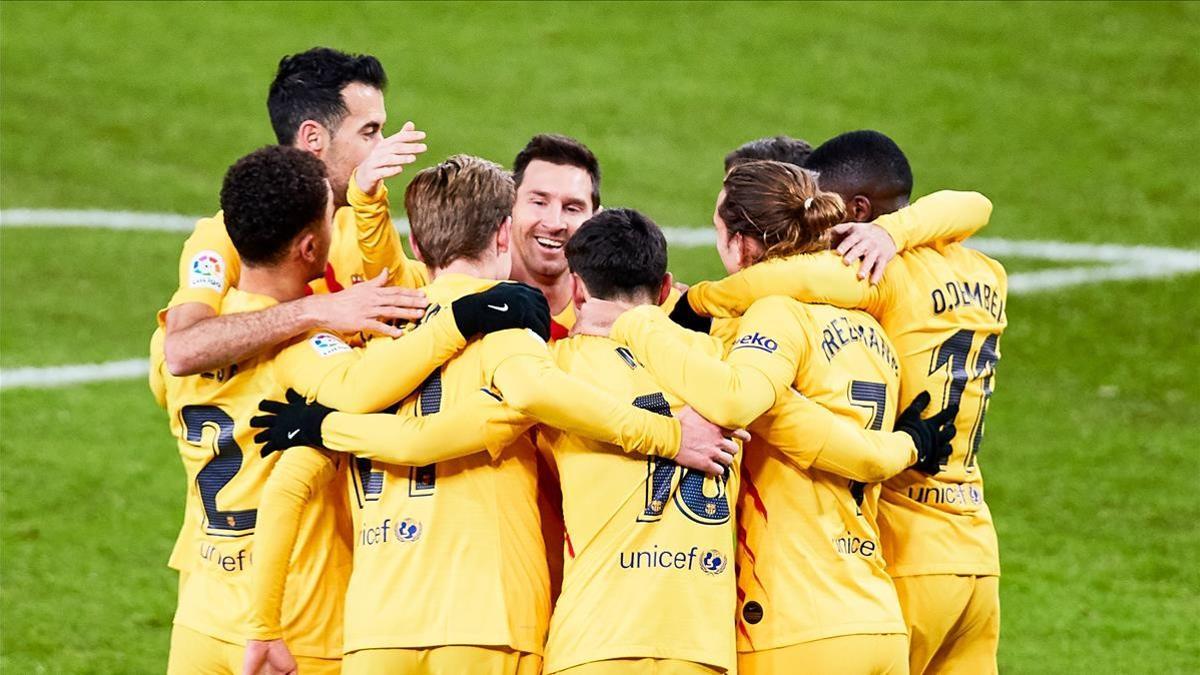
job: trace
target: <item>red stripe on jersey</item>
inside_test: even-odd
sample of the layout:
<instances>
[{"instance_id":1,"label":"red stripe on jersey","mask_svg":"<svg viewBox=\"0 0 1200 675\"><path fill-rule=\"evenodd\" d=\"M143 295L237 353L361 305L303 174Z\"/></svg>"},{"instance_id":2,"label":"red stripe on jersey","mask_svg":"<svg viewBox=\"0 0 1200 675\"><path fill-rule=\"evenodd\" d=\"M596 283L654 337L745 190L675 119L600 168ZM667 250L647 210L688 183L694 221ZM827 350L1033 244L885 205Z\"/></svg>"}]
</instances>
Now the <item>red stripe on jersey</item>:
<instances>
[{"instance_id":1,"label":"red stripe on jersey","mask_svg":"<svg viewBox=\"0 0 1200 675\"><path fill-rule=\"evenodd\" d=\"M768 517L768 513L760 494L755 485L748 469L743 465L741 470L742 480L742 487L745 494L749 496L754 505L755 509L760 513L765 521Z\"/></svg>"},{"instance_id":2,"label":"red stripe on jersey","mask_svg":"<svg viewBox=\"0 0 1200 675\"><path fill-rule=\"evenodd\" d=\"M327 262L324 275L325 280L330 292L337 292L345 289L337 280L333 265Z\"/></svg>"},{"instance_id":3,"label":"red stripe on jersey","mask_svg":"<svg viewBox=\"0 0 1200 675\"><path fill-rule=\"evenodd\" d=\"M569 334L569 329L555 321L552 320L550 326L550 341L568 338Z\"/></svg>"}]
</instances>

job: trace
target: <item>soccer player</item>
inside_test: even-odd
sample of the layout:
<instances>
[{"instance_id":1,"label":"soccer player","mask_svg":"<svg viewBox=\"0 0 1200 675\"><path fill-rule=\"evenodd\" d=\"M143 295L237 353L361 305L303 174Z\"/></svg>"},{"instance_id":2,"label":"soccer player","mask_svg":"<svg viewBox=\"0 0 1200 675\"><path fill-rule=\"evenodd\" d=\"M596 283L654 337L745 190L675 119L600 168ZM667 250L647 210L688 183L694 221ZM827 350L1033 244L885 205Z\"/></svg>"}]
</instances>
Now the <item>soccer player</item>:
<instances>
[{"instance_id":1,"label":"soccer player","mask_svg":"<svg viewBox=\"0 0 1200 675\"><path fill-rule=\"evenodd\" d=\"M910 665L912 673L995 672L999 632L999 557L995 529L984 494L982 473L978 461L988 403L995 386L995 369L1000 357L999 341L1006 325L1007 278L1003 266L985 255L952 241L903 251L877 286L867 284L845 269L830 252L806 254L754 266L721 281L698 284L687 293L691 307L720 317L741 314L759 297L782 294L806 301L861 308L877 317L897 347L902 369L900 401L910 401L922 391L932 391L942 405L960 407L955 423L962 432L954 441L954 453L945 469L934 476L910 470L884 483L879 516L882 543L901 601L911 642ZM840 194L858 218L877 218L907 204L912 187L911 169L903 152L890 138L876 131L855 131L837 137L820 146L808 160L822 187Z\"/></svg>"},{"instance_id":2,"label":"soccer player","mask_svg":"<svg viewBox=\"0 0 1200 675\"><path fill-rule=\"evenodd\" d=\"M539 433L539 442L552 450L561 475L570 548L562 592L554 611L547 648L546 671L582 675L602 673L718 673L735 670L735 632L723 617L734 616L737 604L732 554L736 537L734 511L740 473L737 460L723 476L707 477L657 457L641 458L550 428ZM672 288L665 239L655 223L635 211L615 208L592 217L572 238L565 249L576 284L576 304L584 306L596 299L663 315L658 307ZM804 466L852 466L869 473L890 462L893 473L917 460L913 439L903 433L866 432L800 396L785 396L755 428L787 461ZM705 379L701 372L680 372L665 387L627 350L609 338L578 335L554 345L559 367L665 415L686 401L708 402L723 382ZM724 355L724 345L709 336L671 328L689 339L689 347L717 361ZM934 451L924 446L921 457Z\"/></svg>"},{"instance_id":3,"label":"soccer player","mask_svg":"<svg viewBox=\"0 0 1200 675\"><path fill-rule=\"evenodd\" d=\"M726 173L738 164L759 160L769 160L793 164L797 166L804 166L804 162L812 151L812 146L806 141L802 139L796 139L786 135L760 138L745 143L727 154L724 159L724 168Z\"/></svg>"},{"instance_id":4,"label":"soccer player","mask_svg":"<svg viewBox=\"0 0 1200 675\"><path fill-rule=\"evenodd\" d=\"M539 134L531 139L514 159L512 170L517 191L513 212L512 237L512 278L529 284L543 291L549 301L554 322L552 338L565 337L574 322L574 306L572 302L572 285L564 250L566 243L582 224L601 208L599 163L590 149L578 140L557 134Z\"/></svg>"},{"instance_id":5,"label":"soccer player","mask_svg":"<svg viewBox=\"0 0 1200 675\"><path fill-rule=\"evenodd\" d=\"M719 430L686 409L675 420L641 410L555 368L542 338L527 331L500 331L470 345L438 371L396 413L403 418L434 416L445 408L477 399L482 388L529 420L500 443L486 433L475 454L423 466L367 461L355 461L348 480L355 523L354 567L347 596L345 642L347 672L525 672L539 669L549 609L549 585L537 507L535 449L523 430L537 421L643 454L651 454L719 474L737 448ZM405 194L415 253L428 264L435 280L426 288L433 305L420 331L465 294L499 287L510 271L509 229L514 190L512 178L495 164L473 157L457 156L417 174ZM337 471L321 468L335 459L310 449L302 463L281 462L276 470L282 502L293 504L323 490ZM323 435L331 433L325 420L267 435L274 447L289 445L303 433L309 442L328 444ZM279 577L259 566L264 589L279 588ZM329 424L354 424L354 416L333 417ZM376 453L372 456L399 462L412 457ZM283 593L266 589L261 595L269 603ZM269 622L277 610L269 606L259 613ZM382 416L368 416L373 429ZM272 553L275 564L287 561ZM501 421L496 428L515 428Z\"/></svg>"},{"instance_id":6,"label":"soccer player","mask_svg":"<svg viewBox=\"0 0 1200 675\"><path fill-rule=\"evenodd\" d=\"M222 368L317 326L352 332L367 330L396 337L400 330L382 322L391 319L419 319L425 303L419 292L409 290L425 283L424 267L397 254L400 241L388 217L385 179L395 175L425 150L424 134L408 123L398 133L384 139L382 131L387 119L382 93L388 82L380 62L370 55L356 56L325 48L315 48L282 59L268 95L267 107L278 142L311 152L325 163L334 194L336 210L329 264L312 288L331 292L364 280L374 280L346 295L313 295L257 311L217 317L223 294L237 283L242 264L226 231L222 213L200 220L184 246L179 266L179 288L159 318L166 335L156 338L162 353L151 357L173 375L189 375ZM385 278L377 278L390 263L392 284L408 288L381 288Z\"/></svg>"},{"instance_id":7,"label":"soccer player","mask_svg":"<svg viewBox=\"0 0 1200 675\"><path fill-rule=\"evenodd\" d=\"M252 565L259 495L276 459L254 453L250 423L262 398L279 395L298 380L316 381L322 394L346 407L373 410L402 398L477 333L529 325L522 320L532 307L545 313L543 298L532 289L511 285L458 300L403 339L380 338L356 353L331 334L315 332L291 347L287 361L276 357L274 348L212 373L182 377L166 377L158 381L188 477L187 513L173 559L181 573L179 604L175 615L168 672L175 673L231 673L240 671L244 640L250 629L249 570ZM228 172L220 195L226 227L243 266L237 287L227 290L220 303L221 316L258 310L304 296L309 281L321 277L327 261L333 204L324 164L311 154L286 146L269 146L240 159ZM285 608L284 627L306 672L337 672L340 654L340 609L345 586L338 573L349 565L348 537L340 537L337 505L318 498L303 514L292 579L295 591ZM511 305L511 312L487 311L487 304ZM548 332L548 315L540 325Z\"/></svg>"},{"instance_id":8,"label":"soccer player","mask_svg":"<svg viewBox=\"0 0 1200 675\"><path fill-rule=\"evenodd\" d=\"M863 485L898 473L914 462L892 463L889 471L867 476L837 466L802 464L756 437L743 459L746 500L740 513L738 669L750 673L791 672L802 665L806 672L906 672L907 643L896 593L886 573L872 517L879 487ZM641 358L657 379L672 384L708 380L703 399L693 399L697 410L717 416L720 424L747 424L796 391L867 429L908 428L929 402L919 399L898 418L899 358L880 326L866 313L800 303L786 298L766 298L755 303L743 316L725 362L687 347L678 330L657 308L639 308L622 313L610 334ZM799 251L825 249L827 230L845 217L840 197L816 190L814 177L794 165L758 160L736 166L726 177L714 216L719 252L729 272ZM936 472L936 458L927 455L919 465ZM937 426L953 412L945 411L931 418ZM953 426L936 432L944 438L954 435Z\"/></svg>"}]
</instances>

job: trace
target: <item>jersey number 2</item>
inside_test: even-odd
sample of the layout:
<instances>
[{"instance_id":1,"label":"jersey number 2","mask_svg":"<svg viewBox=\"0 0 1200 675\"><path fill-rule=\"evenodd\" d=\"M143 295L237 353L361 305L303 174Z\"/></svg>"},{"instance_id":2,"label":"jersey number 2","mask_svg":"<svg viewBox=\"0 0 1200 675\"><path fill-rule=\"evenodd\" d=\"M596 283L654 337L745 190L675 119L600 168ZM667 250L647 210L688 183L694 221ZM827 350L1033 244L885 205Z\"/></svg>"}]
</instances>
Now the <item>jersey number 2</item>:
<instances>
[{"instance_id":1,"label":"jersey number 2","mask_svg":"<svg viewBox=\"0 0 1200 675\"><path fill-rule=\"evenodd\" d=\"M187 441L198 446L202 441L204 428L208 426L216 429L215 454L197 474L196 482L207 520L207 528L211 534L235 537L251 534L256 524L257 509L222 510L216 505L219 492L237 475L243 463L243 452L234 438L234 421L228 414L214 405L184 406L181 413Z\"/></svg>"}]
</instances>

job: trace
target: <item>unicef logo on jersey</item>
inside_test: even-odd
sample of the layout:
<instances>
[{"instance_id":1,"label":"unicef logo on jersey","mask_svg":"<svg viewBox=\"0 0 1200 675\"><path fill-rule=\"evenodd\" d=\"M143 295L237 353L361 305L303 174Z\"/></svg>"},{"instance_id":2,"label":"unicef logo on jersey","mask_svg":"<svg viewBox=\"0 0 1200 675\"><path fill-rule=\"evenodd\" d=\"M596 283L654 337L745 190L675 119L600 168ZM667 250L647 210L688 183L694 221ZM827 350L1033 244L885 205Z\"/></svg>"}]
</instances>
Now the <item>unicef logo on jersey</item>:
<instances>
[{"instance_id":1,"label":"unicef logo on jersey","mask_svg":"<svg viewBox=\"0 0 1200 675\"><path fill-rule=\"evenodd\" d=\"M707 574L714 575L720 575L726 568L728 560L726 556L716 549L711 549L704 554L701 560L701 570Z\"/></svg>"},{"instance_id":2,"label":"unicef logo on jersey","mask_svg":"<svg viewBox=\"0 0 1200 675\"><path fill-rule=\"evenodd\" d=\"M422 527L420 522L412 519L406 518L397 523L396 528L396 533L397 539L401 542L414 542L418 540L422 533Z\"/></svg>"}]
</instances>

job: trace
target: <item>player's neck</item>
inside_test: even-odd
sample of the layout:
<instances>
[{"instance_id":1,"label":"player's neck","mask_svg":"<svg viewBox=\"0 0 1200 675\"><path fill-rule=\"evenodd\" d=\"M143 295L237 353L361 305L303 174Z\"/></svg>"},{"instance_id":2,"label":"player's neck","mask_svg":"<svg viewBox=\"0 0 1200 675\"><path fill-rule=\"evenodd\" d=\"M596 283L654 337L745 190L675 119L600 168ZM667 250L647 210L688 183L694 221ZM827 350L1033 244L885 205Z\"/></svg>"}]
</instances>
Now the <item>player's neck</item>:
<instances>
[{"instance_id":1,"label":"player's neck","mask_svg":"<svg viewBox=\"0 0 1200 675\"><path fill-rule=\"evenodd\" d=\"M500 279L498 266L494 260L486 261L463 259L458 259L449 263L444 267L431 269L430 274L433 279L449 274L457 274L484 279Z\"/></svg>"},{"instance_id":2,"label":"player's neck","mask_svg":"<svg viewBox=\"0 0 1200 675\"><path fill-rule=\"evenodd\" d=\"M518 256L514 256L511 278L529 285L541 291L547 299L552 316L556 316L565 310L572 301L573 290L569 273L565 270L562 274L551 276L535 274L517 263Z\"/></svg>"},{"instance_id":3,"label":"player's neck","mask_svg":"<svg viewBox=\"0 0 1200 675\"><path fill-rule=\"evenodd\" d=\"M308 291L307 281L302 274L297 274L285 264L278 266L244 266L237 286L240 290L270 297L282 303L304 297Z\"/></svg>"}]
</instances>

